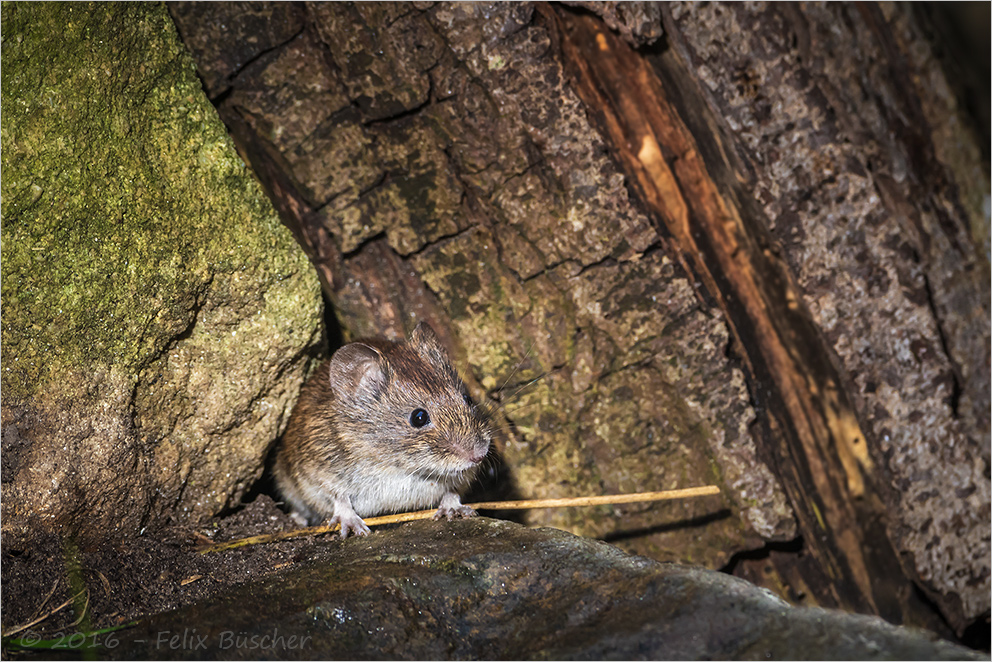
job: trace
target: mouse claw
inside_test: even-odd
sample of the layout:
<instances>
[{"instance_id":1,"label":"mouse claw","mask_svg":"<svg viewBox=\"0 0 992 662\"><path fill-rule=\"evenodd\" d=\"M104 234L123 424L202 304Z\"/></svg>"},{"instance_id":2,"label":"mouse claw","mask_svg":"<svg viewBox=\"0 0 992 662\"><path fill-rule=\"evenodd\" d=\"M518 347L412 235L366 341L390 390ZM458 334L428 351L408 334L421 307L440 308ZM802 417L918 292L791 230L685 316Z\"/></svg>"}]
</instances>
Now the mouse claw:
<instances>
[{"instance_id":1,"label":"mouse claw","mask_svg":"<svg viewBox=\"0 0 992 662\"><path fill-rule=\"evenodd\" d=\"M477 515L477 511L467 506L460 505L456 507L440 507L434 515L432 520L439 520L443 518L449 521L456 519L460 519L474 517Z\"/></svg>"},{"instance_id":2,"label":"mouse claw","mask_svg":"<svg viewBox=\"0 0 992 662\"><path fill-rule=\"evenodd\" d=\"M337 524L341 525L339 534L341 539L346 539L349 535L360 536L366 536L370 534L370 529L358 514L351 513L351 514L343 516L336 515L327 521L328 527Z\"/></svg>"},{"instance_id":3,"label":"mouse claw","mask_svg":"<svg viewBox=\"0 0 992 662\"><path fill-rule=\"evenodd\" d=\"M439 507L433 518L435 521L444 518L450 521L454 519L470 518L476 516L477 512L470 507L462 504L460 498L457 493L449 492L442 497Z\"/></svg>"}]
</instances>

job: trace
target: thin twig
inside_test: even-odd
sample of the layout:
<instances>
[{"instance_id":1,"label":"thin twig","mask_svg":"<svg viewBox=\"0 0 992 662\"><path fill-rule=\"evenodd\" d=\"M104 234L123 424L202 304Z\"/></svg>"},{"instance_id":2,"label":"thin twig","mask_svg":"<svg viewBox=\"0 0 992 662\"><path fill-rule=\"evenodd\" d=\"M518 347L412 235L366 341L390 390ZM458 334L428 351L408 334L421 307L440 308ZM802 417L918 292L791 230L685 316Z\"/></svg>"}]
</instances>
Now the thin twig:
<instances>
[{"instance_id":1,"label":"thin twig","mask_svg":"<svg viewBox=\"0 0 992 662\"><path fill-rule=\"evenodd\" d=\"M56 578L55 582L52 588L41 603L34 613L31 618L33 619L39 616L42 612L45 606L54 594L61 582L61 578Z\"/></svg>"},{"instance_id":2,"label":"thin twig","mask_svg":"<svg viewBox=\"0 0 992 662\"><path fill-rule=\"evenodd\" d=\"M69 627L74 627L80 624L84 619L87 615L87 610L89 605L90 597L90 592L88 588L85 589L86 598L82 610L80 610L78 619L72 623Z\"/></svg>"},{"instance_id":3,"label":"thin twig","mask_svg":"<svg viewBox=\"0 0 992 662\"><path fill-rule=\"evenodd\" d=\"M713 484L708 486L662 491L600 496L512 501L484 502L465 505L478 510L502 510L552 508L576 506L611 505L689 498L720 494L719 488ZM279 533L254 536L211 545L200 549L200 553L207 553L228 550L250 545L279 541L304 536L315 536L337 531L340 526L336 524L332 526L322 526L293 530ZM364 519L367 526L373 526L432 518L437 511L432 509Z\"/></svg>"},{"instance_id":4,"label":"thin twig","mask_svg":"<svg viewBox=\"0 0 992 662\"><path fill-rule=\"evenodd\" d=\"M3 637L8 637L24 630L52 616L56 613L70 604L85 591L81 591L48 613L41 616L27 623L3 632Z\"/></svg>"},{"instance_id":5,"label":"thin twig","mask_svg":"<svg viewBox=\"0 0 992 662\"><path fill-rule=\"evenodd\" d=\"M575 506L612 505L679 499L719 494L719 488L713 484L708 486L662 491L626 494L567 498L492 502L485 502L469 504L473 508L483 510L505 510L568 507Z\"/></svg>"}]
</instances>

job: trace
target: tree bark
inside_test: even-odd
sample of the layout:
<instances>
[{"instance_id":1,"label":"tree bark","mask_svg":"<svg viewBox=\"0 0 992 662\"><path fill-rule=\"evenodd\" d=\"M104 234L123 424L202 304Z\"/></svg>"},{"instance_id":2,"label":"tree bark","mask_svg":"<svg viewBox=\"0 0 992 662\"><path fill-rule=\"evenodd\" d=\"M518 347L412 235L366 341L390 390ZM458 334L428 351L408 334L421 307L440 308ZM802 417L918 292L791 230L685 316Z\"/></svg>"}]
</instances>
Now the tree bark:
<instances>
[{"instance_id":1,"label":"tree bark","mask_svg":"<svg viewBox=\"0 0 992 662\"><path fill-rule=\"evenodd\" d=\"M942 630L941 616L958 634L989 610L989 230L980 205L988 183L979 152L916 20L908 10L875 4L808 6L581 4L604 16L549 4L413 4L208 5L176 3L170 10L233 137L314 264L346 338L368 335L403 336L422 318L432 323L452 350L475 396L496 404L505 428L503 489L530 498L722 484L723 498L675 504L532 513L528 521L604 538L637 553L719 567L736 555L735 571L802 603L835 606ZM940 617L912 590L915 584L935 603Z\"/></svg>"}]
</instances>

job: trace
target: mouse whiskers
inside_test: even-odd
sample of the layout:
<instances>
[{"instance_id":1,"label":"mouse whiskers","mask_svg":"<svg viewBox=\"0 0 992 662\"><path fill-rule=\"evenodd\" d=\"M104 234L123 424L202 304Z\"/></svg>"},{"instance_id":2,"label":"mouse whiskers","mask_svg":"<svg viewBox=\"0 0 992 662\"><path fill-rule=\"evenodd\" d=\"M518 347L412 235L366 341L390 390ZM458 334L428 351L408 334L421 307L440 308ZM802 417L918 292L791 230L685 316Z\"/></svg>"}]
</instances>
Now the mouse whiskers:
<instances>
[{"instance_id":1,"label":"mouse whiskers","mask_svg":"<svg viewBox=\"0 0 992 662\"><path fill-rule=\"evenodd\" d=\"M506 387L510 380L531 355L533 351L533 345L530 345L525 353L524 357L514 366L510 373L506 378L500 388L495 391L495 394L501 394Z\"/></svg>"}]
</instances>

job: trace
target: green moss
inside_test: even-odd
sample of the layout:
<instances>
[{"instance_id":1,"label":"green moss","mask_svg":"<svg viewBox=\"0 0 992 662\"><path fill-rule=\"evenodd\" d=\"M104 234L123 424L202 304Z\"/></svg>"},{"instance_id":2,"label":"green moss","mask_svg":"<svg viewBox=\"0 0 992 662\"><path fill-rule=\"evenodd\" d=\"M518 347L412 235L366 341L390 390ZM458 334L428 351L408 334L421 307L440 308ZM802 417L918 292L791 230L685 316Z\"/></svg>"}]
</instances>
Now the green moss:
<instances>
[{"instance_id":1,"label":"green moss","mask_svg":"<svg viewBox=\"0 0 992 662\"><path fill-rule=\"evenodd\" d=\"M242 274L256 286L229 295L243 298L261 282L275 283L303 267L292 251L277 250L293 240L281 229L270 205L237 156L221 122L203 94L193 66L163 5L140 3L11 3L2 5L4 32L2 51L2 201L3 247L2 276L4 384L16 397L29 394L68 365L85 365L98 358L111 360L131 376L193 322L216 273ZM257 255L285 256L261 262Z\"/></svg>"}]
</instances>

